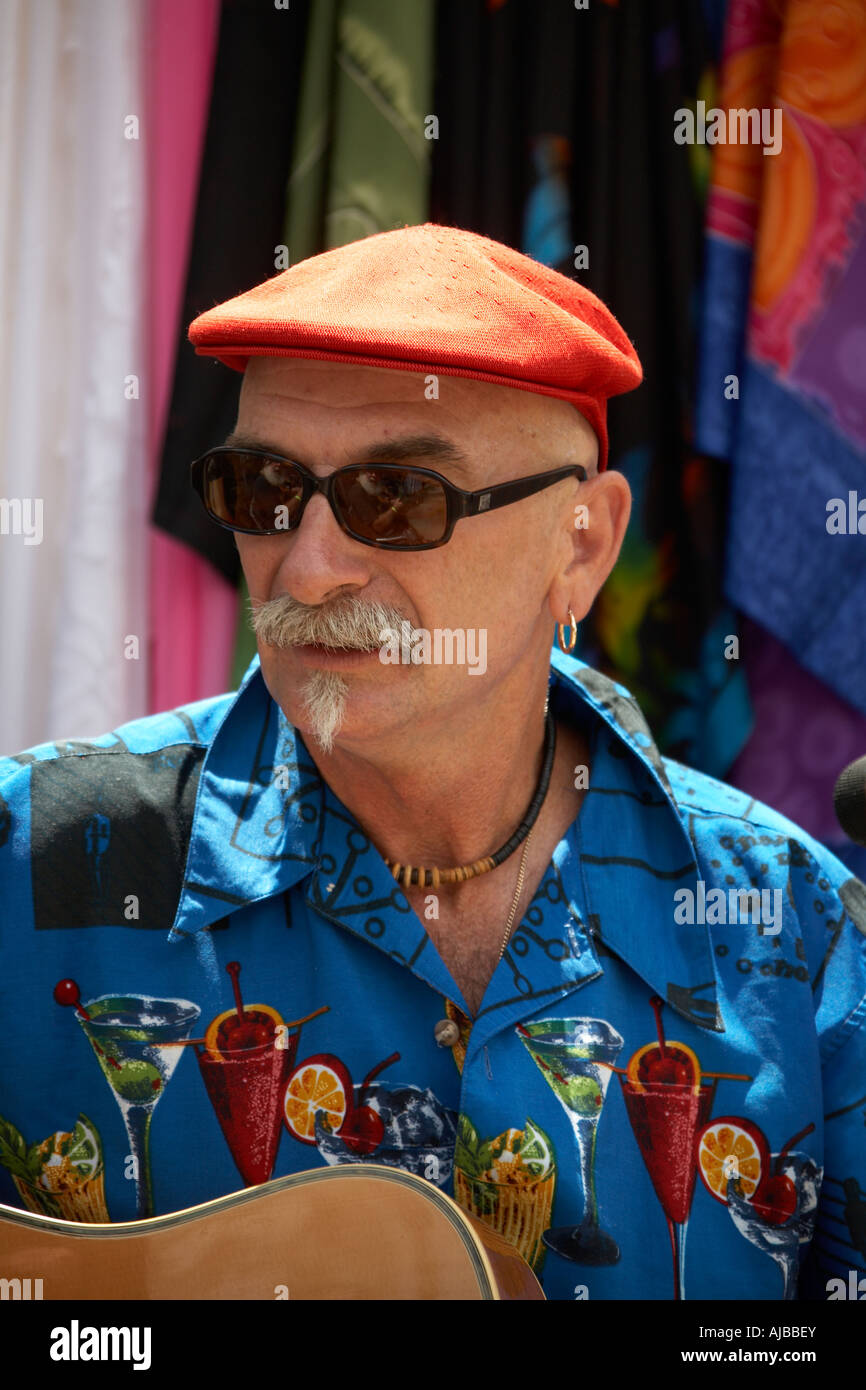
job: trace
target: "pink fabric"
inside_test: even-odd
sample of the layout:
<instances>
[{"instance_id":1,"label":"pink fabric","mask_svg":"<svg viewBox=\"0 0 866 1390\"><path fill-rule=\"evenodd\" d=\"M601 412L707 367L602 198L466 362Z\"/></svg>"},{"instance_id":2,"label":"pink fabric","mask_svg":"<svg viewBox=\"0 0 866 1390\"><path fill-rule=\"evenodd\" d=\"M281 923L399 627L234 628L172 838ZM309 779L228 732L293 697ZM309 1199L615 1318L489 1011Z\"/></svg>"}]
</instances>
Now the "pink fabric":
<instances>
[{"instance_id":1,"label":"pink fabric","mask_svg":"<svg viewBox=\"0 0 866 1390\"><path fill-rule=\"evenodd\" d=\"M209 106L220 11L219 0L149 0L146 62L147 120L142 124L148 159L149 382L148 440L152 482L155 487L175 363L175 355L200 167ZM152 528L149 539L150 654L149 711L158 711L226 690L236 629L237 593L205 560L174 539Z\"/></svg>"}]
</instances>

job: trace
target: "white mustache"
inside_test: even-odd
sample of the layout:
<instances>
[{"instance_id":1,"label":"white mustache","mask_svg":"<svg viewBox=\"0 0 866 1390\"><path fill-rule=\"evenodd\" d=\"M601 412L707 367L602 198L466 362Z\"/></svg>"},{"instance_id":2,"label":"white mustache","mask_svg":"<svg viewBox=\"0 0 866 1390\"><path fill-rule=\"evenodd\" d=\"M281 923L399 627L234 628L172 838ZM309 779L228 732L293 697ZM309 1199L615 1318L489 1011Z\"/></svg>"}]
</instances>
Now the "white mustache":
<instances>
[{"instance_id":1,"label":"white mustache","mask_svg":"<svg viewBox=\"0 0 866 1390\"><path fill-rule=\"evenodd\" d=\"M287 594L259 602L251 601L250 621L254 632L265 644L279 648L307 645L317 645L336 650L375 650L379 648L382 628L399 628L400 624L407 621L404 615L390 605L351 598L340 600L328 607L304 605Z\"/></svg>"}]
</instances>

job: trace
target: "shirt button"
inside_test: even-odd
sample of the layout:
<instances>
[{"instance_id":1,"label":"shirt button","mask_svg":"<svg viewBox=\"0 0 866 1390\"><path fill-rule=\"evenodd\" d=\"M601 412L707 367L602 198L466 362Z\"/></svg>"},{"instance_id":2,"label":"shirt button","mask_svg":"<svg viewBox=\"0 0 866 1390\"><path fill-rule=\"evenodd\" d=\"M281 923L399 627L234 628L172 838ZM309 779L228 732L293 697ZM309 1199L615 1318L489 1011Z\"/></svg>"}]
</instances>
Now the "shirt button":
<instances>
[{"instance_id":1,"label":"shirt button","mask_svg":"<svg viewBox=\"0 0 866 1390\"><path fill-rule=\"evenodd\" d=\"M436 1023L434 1030L434 1037L437 1044L441 1047L452 1047L460 1040L460 1030L457 1024L449 1019L443 1019Z\"/></svg>"}]
</instances>

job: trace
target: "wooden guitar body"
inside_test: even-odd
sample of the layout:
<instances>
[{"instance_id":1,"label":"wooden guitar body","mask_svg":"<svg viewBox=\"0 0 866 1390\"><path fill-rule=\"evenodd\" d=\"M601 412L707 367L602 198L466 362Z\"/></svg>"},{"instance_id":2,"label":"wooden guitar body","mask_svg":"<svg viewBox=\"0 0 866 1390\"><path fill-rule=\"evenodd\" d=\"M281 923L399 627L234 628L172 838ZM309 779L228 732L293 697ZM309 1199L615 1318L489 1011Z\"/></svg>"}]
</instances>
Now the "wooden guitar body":
<instances>
[{"instance_id":1,"label":"wooden guitar body","mask_svg":"<svg viewBox=\"0 0 866 1390\"><path fill-rule=\"evenodd\" d=\"M399 1169L369 1163L322 1168L276 1180L172 1214L128 1223L90 1224L59 1220L0 1205L0 1280L40 1280L44 1300L275 1300L484 1300L545 1298L535 1277L510 1244L465 1213L436 1186Z\"/></svg>"}]
</instances>

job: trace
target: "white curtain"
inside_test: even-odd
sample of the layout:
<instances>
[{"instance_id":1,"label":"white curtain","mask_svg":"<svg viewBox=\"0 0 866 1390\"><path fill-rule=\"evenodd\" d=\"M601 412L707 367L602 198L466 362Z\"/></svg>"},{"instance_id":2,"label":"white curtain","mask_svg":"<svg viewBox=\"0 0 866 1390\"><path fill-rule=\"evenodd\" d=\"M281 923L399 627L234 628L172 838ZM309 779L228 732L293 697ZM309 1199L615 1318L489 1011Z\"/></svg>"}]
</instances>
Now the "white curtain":
<instances>
[{"instance_id":1,"label":"white curtain","mask_svg":"<svg viewBox=\"0 0 866 1390\"><path fill-rule=\"evenodd\" d=\"M147 644L146 569L147 500L144 242L147 132L143 102L142 37L147 12L140 0L0 0L0 755L48 740L93 736L146 711ZM29 519L34 540L42 500L42 543L32 544L15 528Z\"/></svg>"}]
</instances>

